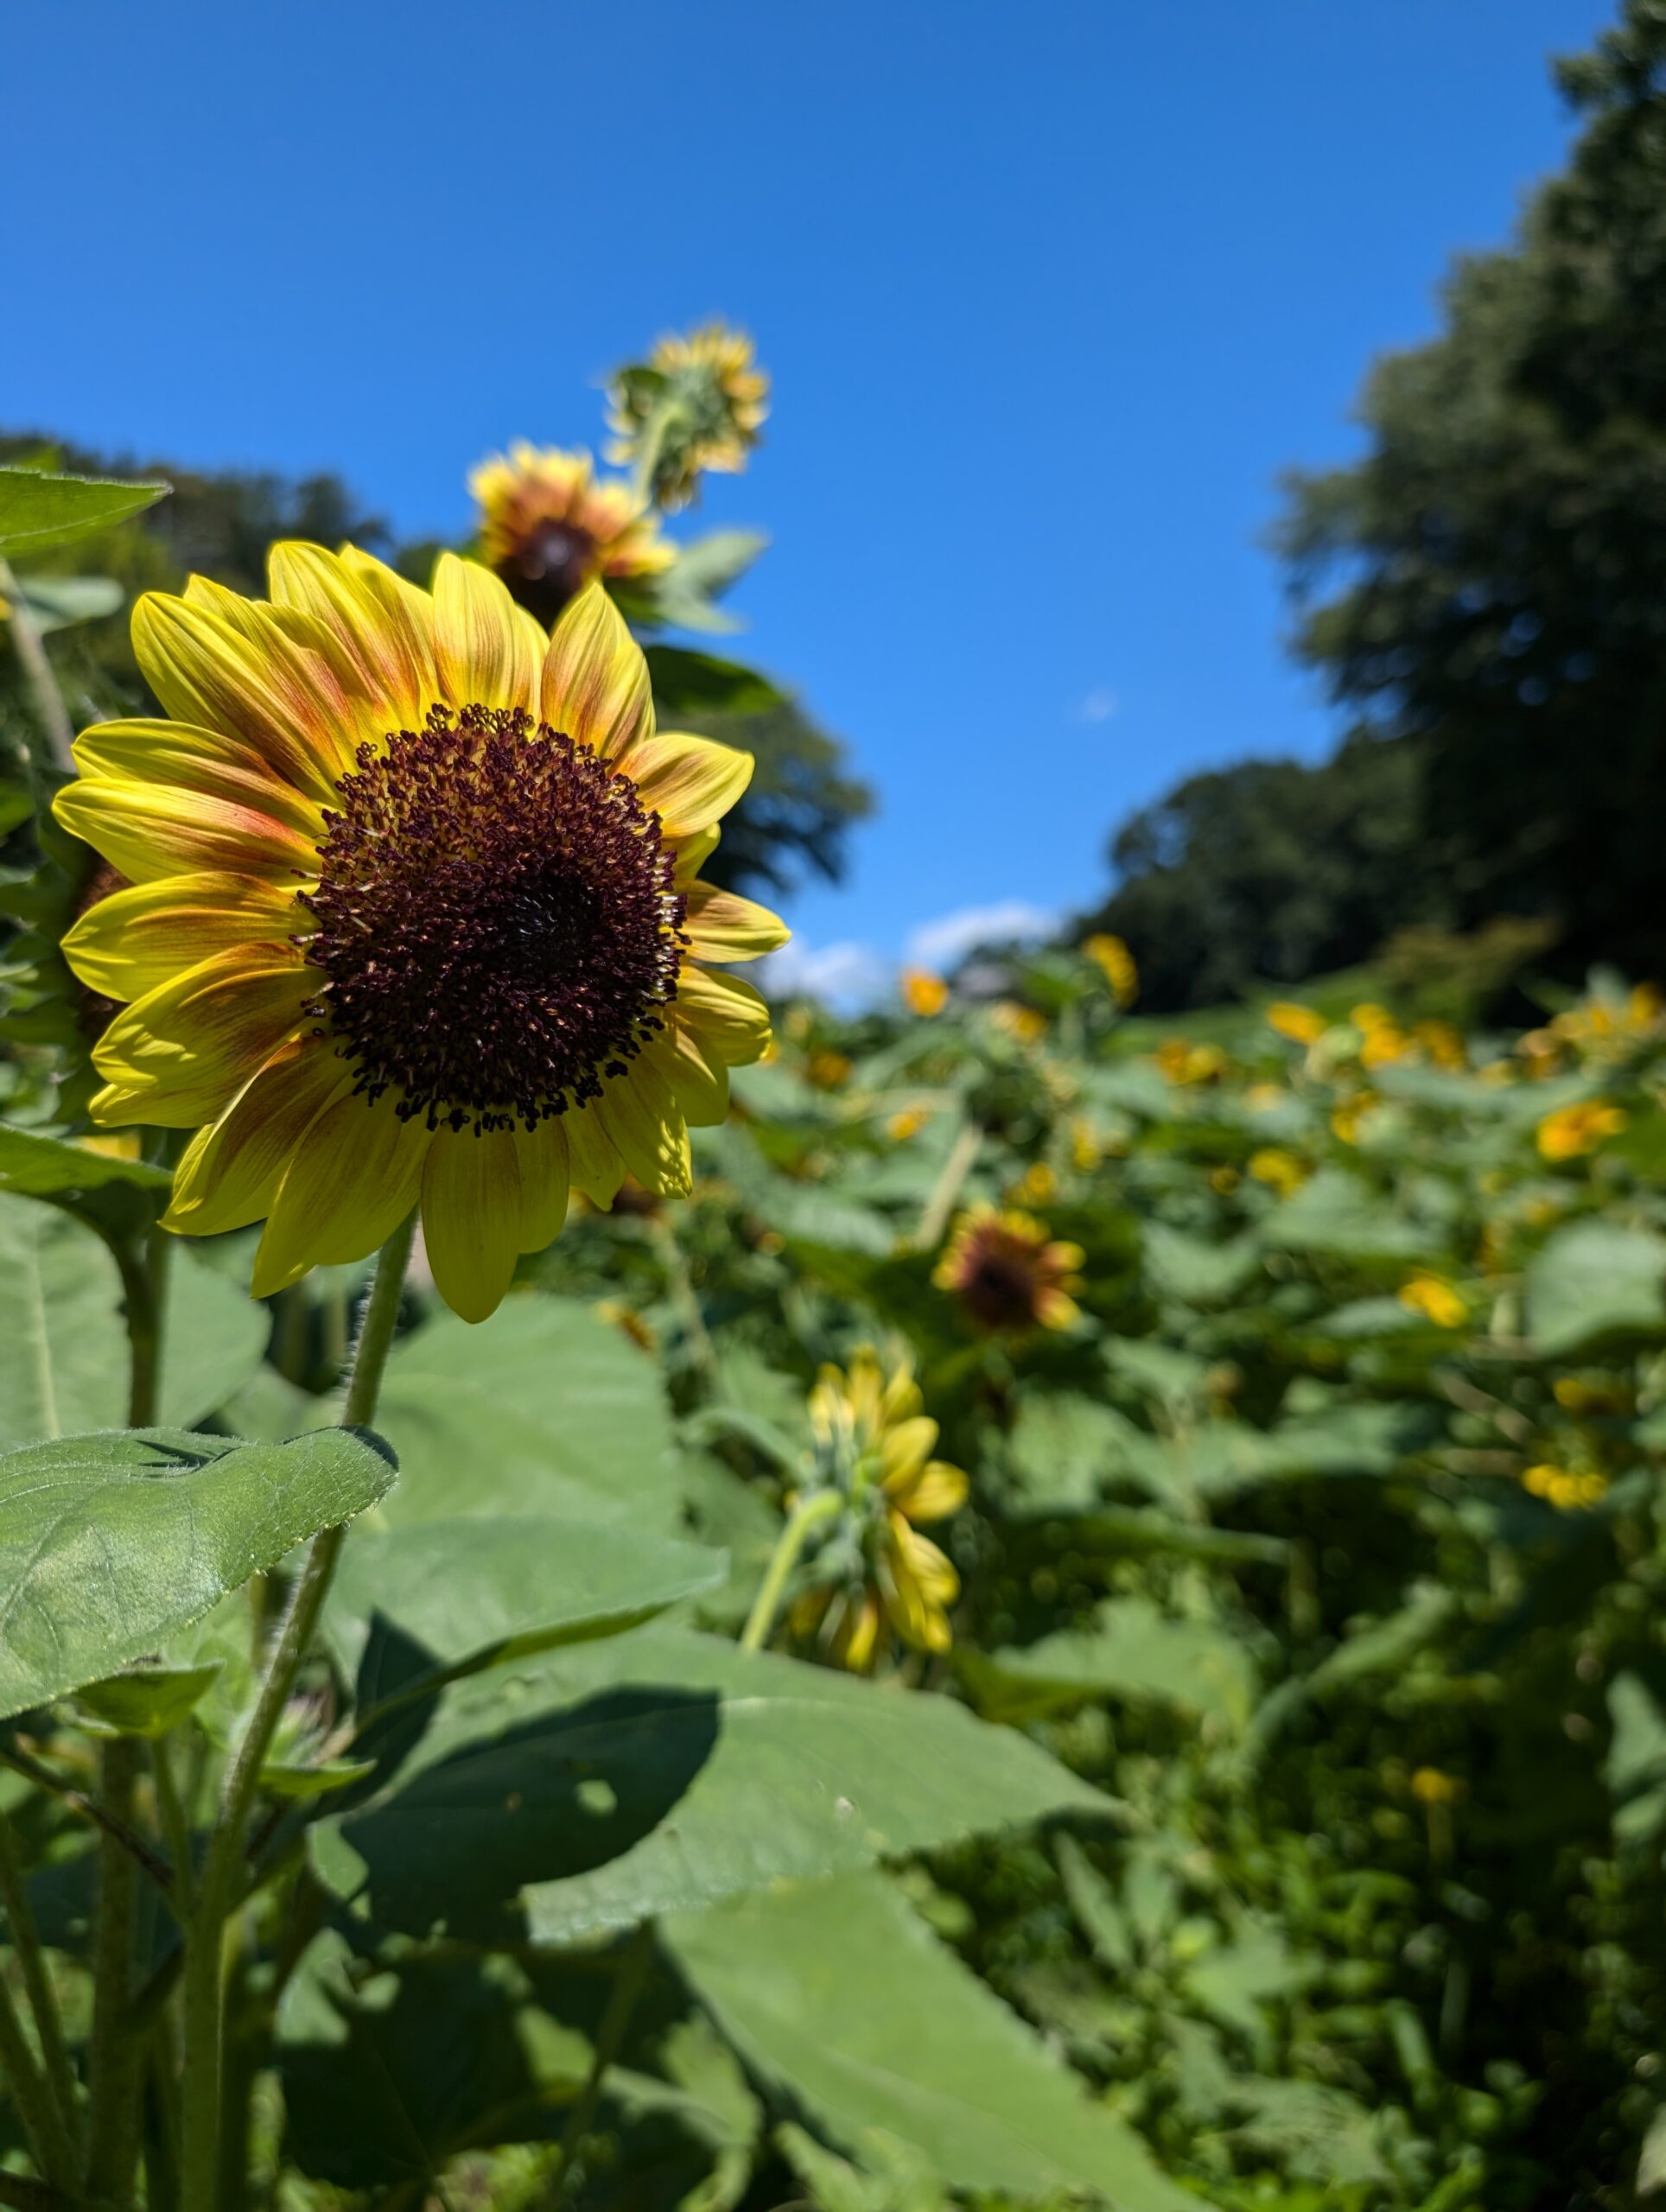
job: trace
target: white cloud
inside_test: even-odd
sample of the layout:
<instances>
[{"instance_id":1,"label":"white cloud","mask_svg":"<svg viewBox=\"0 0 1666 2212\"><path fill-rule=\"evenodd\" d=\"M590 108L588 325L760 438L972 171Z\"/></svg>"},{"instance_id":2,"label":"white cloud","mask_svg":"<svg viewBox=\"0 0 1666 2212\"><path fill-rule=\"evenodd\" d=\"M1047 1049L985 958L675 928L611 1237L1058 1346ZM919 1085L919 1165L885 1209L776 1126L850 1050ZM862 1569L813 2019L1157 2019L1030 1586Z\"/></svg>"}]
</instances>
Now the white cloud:
<instances>
[{"instance_id":1,"label":"white cloud","mask_svg":"<svg viewBox=\"0 0 1666 2212\"><path fill-rule=\"evenodd\" d=\"M1091 689L1075 704L1076 719L1085 723L1102 723L1110 719L1117 711L1119 703L1117 695L1108 687L1101 685Z\"/></svg>"},{"instance_id":2,"label":"white cloud","mask_svg":"<svg viewBox=\"0 0 1666 2212\"><path fill-rule=\"evenodd\" d=\"M1059 925L1059 913L1016 898L991 904L962 908L918 926L906 941L906 957L910 963L935 970L951 968L980 944L1002 944L1013 942L1032 942L1049 935Z\"/></svg>"},{"instance_id":3,"label":"white cloud","mask_svg":"<svg viewBox=\"0 0 1666 2212\"><path fill-rule=\"evenodd\" d=\"M893 965L871 947L855 941L842 941L817 948L797 935L788 944L760 963L758 972L760 986L771 997L811 996L845 1008L861 1006L886 993L893 980Z\"/></svg>"}]
</instances>

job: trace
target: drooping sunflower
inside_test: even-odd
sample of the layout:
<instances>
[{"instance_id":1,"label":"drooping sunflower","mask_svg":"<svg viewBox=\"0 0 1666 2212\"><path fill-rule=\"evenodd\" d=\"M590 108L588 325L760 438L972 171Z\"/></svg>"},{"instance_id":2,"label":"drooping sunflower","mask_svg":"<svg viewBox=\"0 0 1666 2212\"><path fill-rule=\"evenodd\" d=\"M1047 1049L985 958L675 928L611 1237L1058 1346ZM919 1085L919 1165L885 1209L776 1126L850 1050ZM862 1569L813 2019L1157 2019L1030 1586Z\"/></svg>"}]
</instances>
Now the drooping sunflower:
<instances>
[{"instance_id":1,"label":"drooping sunflower","mask_svg":"<svg viewBox=\"0 0 1666 2212\"><path fill-rule=\"evenodd\" d=\"M664 336L655 345L646 364L632 364L616 373L609 388L609 426L615 436L607 458L645 467L657 496L667 507L684 506L696 493L702 472L740 473L756 444L768 410L769 378L755 365L755 346L750 337L715 319L690 332Z\"/></svg>"},{"instance_id":2,"label":"drooping sunflower","mask_svg":"<svg viewBox=\"0 0 1666 2212\"><path fill-rule=\"evenodd\" d=\"M468 486L480 510L479 537L482 558L502 579L514 598L544 624L551 623L584 586L599 577L626 581L662 574L676 562L675 548L659 537L658 522L625 480L596 480L588 452L536 448L520 440L504 455L493 455L471 472Z\"/></svg>"},{"instance_id":3,"label":"drooping sunflower","mask_svg":"<svg viewBox=\"0 0 1666 2212\"><path fill-rule=\"evenodd\" d=\"M1078 1274L1085 1256L1079 1244L1052 1239L1045 1224L1027 1212L978 1203L961 1214L932 1279L938 1287L952 1292L976 1326L990 1332L1019 1332L1035 1325L1062 1330L1074 1323L1079 1311L1071 1294L1080 1287Z\"/></svg>"},{"instance_id":4,"label":"drooping sunflower","mask_svg":"<svg viewBox=\"0 0 1666 2212\"><path fill-rule=\"evenodd\" d=\"M862 1346L844 1368L823 1366L808 1402L816 1479L841 1494L844 1511L817 1561L817 1578L793 1608L792 1626L800 1637L815 1639L843 1666L862 1672L872 1662L884 1619L911 1647L935 1653L947 1649L952 1639L948 1613L961 1587L956 1568L919 1525L948 1518L964 1503L970 1484L963 1470L932 1458L939 1425L924 1414L922 1395L906 1359L887 1369L873 1347Z\"/></svg>"},{"instance_id":5,"label":"drooping sunflower","mask_svg":"<svg viewBox=\"0 0 1666 2212\"><path fill-rule=\"evenodd\" d=\"M55 801L59 819L130 880L70 930L64 950L86 985L124 1004L96 1046L95 1121L196 1129L178 1168L168 1226L207 1235L264 1220L252 1288L270 1295L316 1264L362 1258L420 1201L429 1256L441 1294L466 1319L483 1319L500 1300L519 1255L558 1234L571 1185L606 1207L626 1172L666 1196L690 1188L689 1128L724 1115L728 1068L756 1058L770 1034L765 1002L748 985L707 965L754 957L784 941L783 925L760 906L699 882L698 870L751 773L751 758L703 738L656 733L645 661L602 588L587 587L548 637L484 567L442 555L430 595L361 552L283 543L270 554L270 601L250 601L204 580L137 602L132 631L140 668L172 719L119 721L87 730L76 743L79 777Z\"/></svg>"}]
</instances>

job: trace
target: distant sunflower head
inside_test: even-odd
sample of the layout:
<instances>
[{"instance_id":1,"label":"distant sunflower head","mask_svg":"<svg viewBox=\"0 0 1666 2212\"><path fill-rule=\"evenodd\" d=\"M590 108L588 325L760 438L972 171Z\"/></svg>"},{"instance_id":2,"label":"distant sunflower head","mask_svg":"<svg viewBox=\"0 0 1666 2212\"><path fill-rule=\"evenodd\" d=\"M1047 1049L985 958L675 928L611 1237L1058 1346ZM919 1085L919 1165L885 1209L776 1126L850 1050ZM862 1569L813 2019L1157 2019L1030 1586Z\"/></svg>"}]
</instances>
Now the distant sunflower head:
<instances>
[{"instance_id":1,"label":"distant sunflower head","mask_svg":"<svg viewBox=\"0 0 1666 2212\"><path fill-rule=\"evenodd\" d=\"M599 578L626 581L662 574L674 563L676 550L659 537L658 522L625 480L597 480L588 452L535 448L523 440L512 445L507 456L493 455L472 472L468 486L480 508L479 537L482 559L501 577L512 596L547 626L588 583Z\"/></svg>"},{"instance_id":2,"label":"distant sunflower head","mask_svg":"<svg viewBox=\"0 0 1666 2212\"><path fill-rule=\"evenodd\" d=\"M945 1651L952 1640L948 1612L960 1590L957 1571L938 1545L920 1533L920 1525L948 1518L963 1504L970 1486L963 1471L932 1457L939 1425L924 1414L922 1395L906 1359L887 1366L871 1346L857 1350L846 1369L823 1366L809 1400L812 1481L817 1488L838 1491L845 1510L817 1560L817 1578L794 1610L793 1627L801 1638L813 1639L838 1662L859 1672L871 1664L885 1621L912 1648Z\"/></svg>"},{"instance_id":3,"label":"distant sunflower head","mask_svg":"<svg viewBox=\"0 0 1666 2212\"><path fill-rule=\"evenodd\" d=\"M1071 1294L1080 1287L1079 1274L1085 1255L1078 1244L1052 1239L1044 1224L1027 1212L979 1204L962 1213L932 1279L938 1287L952 1293L975 1325L988 1332L1019 1332L1033 1326L1065 1329L1078 1318L1078 1309Z\"/></svg>"},{"instance_id":4,"label":"distant sunflower head","mask_svg":"<svg viewBox=\"0 0 1666 2212\"><path fill-rule=\"evenodd\" d=\"M756 366L754 340L715 319L691 332L662 337L645 364L633 364L616 372L609 389L609 423L615 439L608 458L637 467L661 503L670 509L684 505L695 496L702 472L740 473L756 444L768 410L769 378Z\"/></svg>"},{"instance_id":5,"label":"distant sunflower head","mask_svg":"<svg viewBox=\"0 0 1666 2212\"><path fill-rule=\"evenodd\" d=\"M251 602L197 578L181 597L147 594L133 613L137 658L171 719L117 721L77 741L78 778L55 800L57 818L128 880L74 923L63 948L77 976L122 1007L95 1048L97 1122L195 1129L177 1171L169 1227L209 1235L264 1219L252 1287L264 1297L317 1264L362 1258L418 1203L437 1287L460 1314L482 1319L501 1299L520 1253L541 1249L561 1229L570 1185L606 1207L627 1172L663 1196L689 1189L688 1126L722 1120L729 1066L755 1059L769 1034L759 994L710 965L756 957L785 939L774 916L700 881L698 870L752 770L750 758L702 738L656 733L645 662L599 583L585 587L548 637L485 568L443 555L428 594L360 552L285 543L271 552L270 601Z\"/></svg>"}]
</instances>

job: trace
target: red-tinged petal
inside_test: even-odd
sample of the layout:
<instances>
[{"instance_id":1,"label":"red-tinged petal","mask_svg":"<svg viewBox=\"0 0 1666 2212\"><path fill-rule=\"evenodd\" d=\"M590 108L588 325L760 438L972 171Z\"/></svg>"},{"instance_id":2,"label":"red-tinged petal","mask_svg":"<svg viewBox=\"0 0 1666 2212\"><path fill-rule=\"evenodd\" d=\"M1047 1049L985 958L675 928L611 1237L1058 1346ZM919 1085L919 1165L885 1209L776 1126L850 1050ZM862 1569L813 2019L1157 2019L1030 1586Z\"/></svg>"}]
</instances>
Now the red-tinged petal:
<instances>
[{"instance_id":1,"label":"red-tinged petal","mask_svg":"<svg viewBox=\"0 0 1666 2212\"><path fill-rule=\"evenodd\" d=\"M108 1114L108 1120L148 1121L167 1127L194 1127L216 1118L283 1039L304 1026L304 1005L319 980L292 947L261 944L217 955L154 989L118 1014L92 1055L98 1071L133 1109Z\"/></svg>"},{"instance_id":2,"label":"red-tinged petal","mask_svg":"<svg viewBox=\"0 0 1666 2212\"><path fill-rule=\"evenodd\" d=\"M268 1214L288 1162L314 1118L327 1103L350 1088L353 1077L328 1041L308 1036L289 1039L278 1048L216 1122L198 1132L179 1162L164 1226L188 1235L218 1234L245 1226Z\"/></svg>"},{"instance_id":3,"label":"red-tinged petal","mask_svg":"<svg viewBox=\"0 0 1666 2212\"><path fill-rule=\"evenodd\" d=\"M430 1141L424 1165L422 1195L424 1246L437 1289L448 1305L465 1320L477 1323L491 1316L509 1287L519 1252L522 1200L518 1152L513 1132L442 1129Z\"/></svg>"},{"instance_id":4,"label":"red-tinged petal","mask_svg":"<svg viewBox=\"0 0 1666 2212\"><path fill-rule=\"evenodd\" d=\"M254 1296L267 1297L296 1281L313 1265L349 1263L366 1257L385 1242L416 1202L426 1149L432 1140L420 1116L402 1121L387 1096L372 1104L352 1094L328 1102L301 1135L272 1202L255 1262L251 1287Z\"/></svg>"},{"instance_id":5,"label":"red-tinged petal","mask_svg":"<svg viewBox=\"0 0 1666 2212\"><path fill-rule=\"evenodd\" d=\"M647 662L604 588L598 582L585 588L563 612L555 626L542 670L542 721L607 759L617 759L653 735L653 713Z\"/></svg>"},{"instance_id":6,"label":"red-tinged petal","mask_svg":"<svg viewBox=\"0 0 1666 2212\"><path fill-rule=\"evenodd\" d=\"M676 840L691 837L726 815L745 791L754 773L754 756L710 740L678 733L666 733L633 747L620 762L620 772L635 782L643 804L659 817L663 836Z\"/></svg>"},{"instance_id":7,"label":"red-tinged petal","mask_svg":"<svg viewBox=\"0 0 1666 2212\"><path fill-rule=\"evenodd\" d=\"M502 581L479 564L445 552L436 565L434 592L436 658L441 686L447 700L456 709L473 703L492 709L520 708L536 715L538 693L538 658Z\"/></svg>"},{"instance_id":8,"label":"red-tinged petal","mask_svg":"<svg viewBox=\"0 0 1666 2212\"><path fill-rule=\"evenodd\" d=\"M242 945L281 942L308 922L291 890L270 880L230 873L197 873L130 886L99 899L73 925L61 943L70 969L88 988L123 1003L136 1001L189 968Z\"/></svg>"}]
</instances>

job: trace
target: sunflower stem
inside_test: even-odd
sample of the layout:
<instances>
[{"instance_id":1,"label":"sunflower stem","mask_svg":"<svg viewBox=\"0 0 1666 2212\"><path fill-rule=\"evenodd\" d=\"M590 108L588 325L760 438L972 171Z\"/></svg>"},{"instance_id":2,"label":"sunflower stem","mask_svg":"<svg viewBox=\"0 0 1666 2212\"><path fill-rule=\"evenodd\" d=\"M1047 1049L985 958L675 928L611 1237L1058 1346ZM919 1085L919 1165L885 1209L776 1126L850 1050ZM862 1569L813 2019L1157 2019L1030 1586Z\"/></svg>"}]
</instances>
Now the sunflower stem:
<instances>
[{"instance_id":1,"label":"sunflower stem","mask_svg":"<svg viewBox=\"0 0 1666 2212\"><path fill-rule=\"evenodd\" d=\"M830 1488L816 1491L799 1499L791 1512L777 1541L740 1641L740 1649L756 1651L764 1646L773 1626L785 1587L798 1560L808 1535L820 1524L836 1516L844 1503L841 1492Z\"/></svg>"},{"instance_id":2,"label":"sunflower stem","mask_svg":"<svg viewBox=\"0 0 1666 2212\"><path fill-rule=\"evenodd\" d=\"M565 2122L559 2145L557 2172L544 2204L544 2212L556 2212L573 2181L576 2155L593 2122L607 2071L618 2057L646 1977L653 1948L654 1923L651 1919L641 1922L628 1939L599 2029L589 2070Z\"/></svg>"},{"instance_id":3,"label":"sunflower stem","mask_svg":"<svg viewBox=\"0 0 1666 2212\"><path fill-rule=\"evenodd\" d=\"M977 1121L969 1119L957 1134L936 1183L928 1198L912 1242L919 1249L931 1251L940 1243L951 1214L975 1162L984 1134Z\"/></svg>"},{"instance_id":4,"label":"sunflower stem","mask_svg":"<svg viewBox=\"0 0 1666 2212\"><path fill-rule=\"evenodd\" d=\"M220 2122L224 2071L224 2011L228 1926L243 1892L245 1833L266 1752L315 1631L345 1536L344 1524L315 1535L292 1590L256 1702L222 1782L219 1806L200 1869L185 1948L181 2212L216 2212L219 2198ZM341 1426L366 1426L373 1416L397 1323L416 1219L415 1208L383 1247L359 1325Z\"/></svg>"},{"instance_id":5,"label":"sunflower stem","mask_svg":"<svg viewBox=\"0 0 1666 2212\"><path fill-rule=\"evenodd\" d=\"M73 729L41 632L13 570L3 558L0 558L0 596L6 600L10 611L9 626L54 765L67 776L76 772L73 753Z\"/></svg>"},{"instance_id":6,"label":"sunflower stem","mask_svg":"<svg viewBox=\"0 0 1666 2212\"><path fill-rule=\"evenodd\" d=\"M128 2018L133 1975L137 1867L116 1836L105 1830L99 1851L99 1895L93 1938L93 2018L88 2059L90 2110L86 2179L87 2193L94 2201L120 2207L130 2203L138 2150L143 2040L132 2031ZM103 1745L100 1799L115 1821L130 1827L143 1747L135 1738L117 1736Z\"/></svg>"},{"instance_id":7,"label":"sunflower stem","mask_svg":"<svg viewBox=\"0 0 1666 2212\"><path fill-rule=\"evenodd\" d=\"M64 2034L60 2013L28 1889L22 1860L10 1822L0 1813L0 1909L3 1909L10 1945L17 1956L42 2056L46 2088L61 2118L67 2135L73 2139L78 2126L78 2097L75 2076Z\"/></svg>"}]
</instances>

